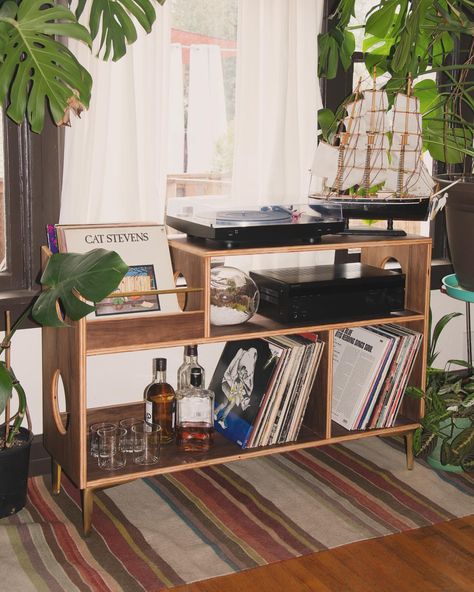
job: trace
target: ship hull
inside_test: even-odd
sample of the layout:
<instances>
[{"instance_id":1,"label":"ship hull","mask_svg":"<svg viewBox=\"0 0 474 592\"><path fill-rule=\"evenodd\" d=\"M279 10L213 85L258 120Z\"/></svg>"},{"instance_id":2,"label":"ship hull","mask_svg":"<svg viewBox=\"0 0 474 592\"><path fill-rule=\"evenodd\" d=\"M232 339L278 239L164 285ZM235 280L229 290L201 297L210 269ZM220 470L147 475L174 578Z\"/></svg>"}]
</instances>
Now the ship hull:
<instances>
[{"instance_id":1,"label":"ship hull","mask_svg":"<svg viewBox=\"0 0 474 592\"><path fill-rule=\"evenodd\" d=\"M329 199L324 196L312 196L309 197L309 206L314 210L327 216L333 211L340 214L342 209L342 216L346 219L394 220L417 221L423 221L427 219L429 210L430 198L422 199L407 200L393 199L377 199L359 198L350 200L333 198Z\"/></svg>"}]
</instances>

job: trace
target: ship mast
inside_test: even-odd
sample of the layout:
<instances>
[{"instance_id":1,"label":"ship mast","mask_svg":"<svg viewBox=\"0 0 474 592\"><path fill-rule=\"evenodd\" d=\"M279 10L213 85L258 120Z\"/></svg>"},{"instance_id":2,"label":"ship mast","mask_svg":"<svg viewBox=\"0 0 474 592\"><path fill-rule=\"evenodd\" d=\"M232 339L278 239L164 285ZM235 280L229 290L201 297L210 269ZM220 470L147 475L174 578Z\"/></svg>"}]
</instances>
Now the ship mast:
<instances>
[{"instance_id":1,"label":"ship mast","mask_svg":"<svg viewBox=\"0 0 474 592\"><path fill-rule=\"evenodd\" d=\"M363 178L363 186L365 191L365 195L368 195L371 184L370 174L371 170L371 159L375 136L375 122L376 100L376 68L374 65L373 76L373 90L371 100L370 119L369 128L367 132L367 145L366 160Z\"/></svg>"},{"instance_id":2,"label":"ship mast","mask_svg":"<svg viewBox=\"0 0 474 592\"><path fill-rule=\"evenodd\" d=\"M400 157L398 171L397 185L396 196L402 198L404 191L405 158L406 147L408 144L409 139L408 128L408 119L410 111L410 100L412 85L412 77L410 72L408 77L407 88L407 93L405 103L405 121L404 130L401 137L401 143L399 155Z\"/></svg>"},{"instance_id":3,"label":"ship mast","mask_svg":"<svg viewBox=\"0 0 474 592\"><path fill-rule=\"evenodd\" d=\"M342 134L338 148L338 166L334 188L336 193L339 194L342 189L343 176L345 171L345 158L346 148L352 136L355 117L355 110L361 96L360 90L362 78L360 77L354 93L354 100L351 106L351 111L348 118L348 123L346 127L346 131Z\"/></svg>"}]
</instances>

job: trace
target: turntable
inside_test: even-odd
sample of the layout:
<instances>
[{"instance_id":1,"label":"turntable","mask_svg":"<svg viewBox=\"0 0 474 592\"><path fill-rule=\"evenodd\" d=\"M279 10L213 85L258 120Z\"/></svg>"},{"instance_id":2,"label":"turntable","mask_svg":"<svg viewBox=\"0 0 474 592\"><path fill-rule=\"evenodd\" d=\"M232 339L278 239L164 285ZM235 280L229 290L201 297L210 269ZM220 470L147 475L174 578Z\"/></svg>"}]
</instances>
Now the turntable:
<instances>
[{"instance_id":1,"label":"turntable","mask_svg":"<svg viewBox=\"0 0 474 592\"><path fill-rule=\"evenodd\" d=\"M327 217L313 211L306 205L267 205L252 209L234 209L223 207L215 207L199 203L199 198L190 199L177 198L169 201L166 224L179 231L185 233L191 238L198 238L225 243L229 247L244 244L295 244L299 242L316 243L320 241L323 234L338 234L344 230L344 218L335 216Z\"/></svg>"}]
</instances>

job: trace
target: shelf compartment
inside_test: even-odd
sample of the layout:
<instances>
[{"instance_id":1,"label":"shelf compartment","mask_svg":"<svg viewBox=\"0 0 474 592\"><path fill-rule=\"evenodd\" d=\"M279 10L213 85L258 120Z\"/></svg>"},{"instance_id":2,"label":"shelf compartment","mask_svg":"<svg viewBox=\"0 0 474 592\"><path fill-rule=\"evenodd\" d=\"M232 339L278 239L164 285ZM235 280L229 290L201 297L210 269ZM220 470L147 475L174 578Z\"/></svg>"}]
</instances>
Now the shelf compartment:
<instances>
[{"instance_id":1,"label":"shelf compartment","mask_svg":"<svg viewBox=\"0 0 474 592\"><path fill-rule=\"evenodd\" d=\"M159 348L170 344L177 345L202 340L204 336L204 311L184 311L170 314L154 315L145 315L141 317L134 317L133 321L125 315L123 318L105 319L87 322L87 338L86 342L87 354L92 355Z\"/></svg>"},{"instance_id":2,"label":"shelf compartment","mask_svg":"<svg viewBox=\"0 0 474 592\"><path fill-rule=\"evenodd\" d=\"M160 463L146 468L129 463L122 469L112 472L103 471L98 467L94 458L88 456L87 481L87 487L95 488L112 486L139 478L220 464L278 453L282 453L360 438L376 436L387 436L407 433L417 428L419 424L400 419L395 427L363 431L349 431L333 423L332 436L327 438L303 425L297 441L269 446L246 449L242 449L216 431L214 435L215 441L210 451L205 453L185 453L178 450L174 444L162 446ZM121 418L143 412L143 402L114 407L89 410L88 417L88 424L104 420L116 421Z\"/></svg>"},{"instance_id":3,"label":"shelf compartment","mask_svg":"<svg viewBox=\"0 0 474 592\"><path fill-rule=\"evenodd\" d=\"M138 478L168 473L226 463L234 461L252 458L322 445L328 442L314 433L301 436L296 442L249 449L243 449L216 432L214 445L208 453L185 453L178 450L173 444L162 447L160 463L146 468L142 466L130 464L118 471L111 473L101 470L95 463L95 459L90 458L87 474L87 487L106 487L129 481Z\"/></svg>"}]
</instances>

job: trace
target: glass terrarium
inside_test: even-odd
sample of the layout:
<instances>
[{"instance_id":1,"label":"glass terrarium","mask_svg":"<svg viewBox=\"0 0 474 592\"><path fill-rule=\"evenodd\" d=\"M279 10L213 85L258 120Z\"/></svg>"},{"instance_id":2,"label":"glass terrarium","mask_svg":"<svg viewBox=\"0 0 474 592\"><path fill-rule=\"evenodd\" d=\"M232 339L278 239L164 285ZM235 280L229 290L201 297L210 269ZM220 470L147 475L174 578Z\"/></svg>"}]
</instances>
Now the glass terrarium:
<instances>
[{"instance_id":1,"label":"glass terrarium","mask_svg":"<svg viewBox=\"0 0 474 592\"><path fill-rule=\"evenodd\" d=\"M253 280L245 273L238 268L227 266L219 266L211 269L210 308L210 317L212 325L232 325L244 323L254 315L258 308L260 295L257 286Z\"/></svg>"}]
</instances>

